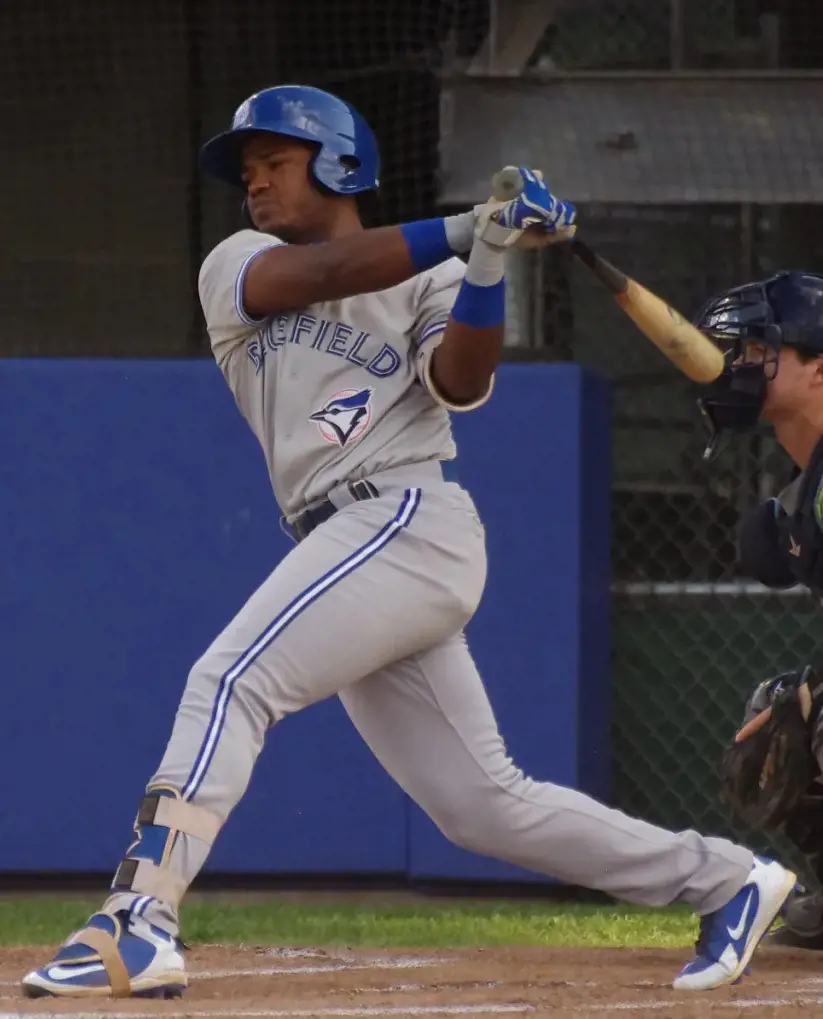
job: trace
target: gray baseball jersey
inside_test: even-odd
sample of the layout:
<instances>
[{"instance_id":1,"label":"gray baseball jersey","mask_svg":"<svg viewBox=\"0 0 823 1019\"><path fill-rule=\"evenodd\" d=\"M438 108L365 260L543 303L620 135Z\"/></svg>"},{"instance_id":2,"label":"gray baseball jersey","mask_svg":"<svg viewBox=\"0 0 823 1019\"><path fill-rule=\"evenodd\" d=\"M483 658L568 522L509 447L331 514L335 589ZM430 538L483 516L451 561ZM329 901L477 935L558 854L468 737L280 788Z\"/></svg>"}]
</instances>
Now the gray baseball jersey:
<instances>
[{"instance_id":1,"label":"gray baseball jersey","mask_svg":"<svg viewBox=\"0 0 823 1019\"><path fill-rule=\"evenodd\" d=\"M344 481L361 479L389 468L426 460L450 460L455 454L448 409L470 410L487 400L492 388L479 402L457 408L443 400L430 383L430 354L440 340L464 273L463 263L456 257L389 290L316 304L301 311L254 321L241 305L246 269L259 253L281 243L277 238L251 230L241 230L217 245L205 259L199 277L199 291L214 354L240 409L263 448L276 498L288 518Z\"/></svg>"}]
</instances>

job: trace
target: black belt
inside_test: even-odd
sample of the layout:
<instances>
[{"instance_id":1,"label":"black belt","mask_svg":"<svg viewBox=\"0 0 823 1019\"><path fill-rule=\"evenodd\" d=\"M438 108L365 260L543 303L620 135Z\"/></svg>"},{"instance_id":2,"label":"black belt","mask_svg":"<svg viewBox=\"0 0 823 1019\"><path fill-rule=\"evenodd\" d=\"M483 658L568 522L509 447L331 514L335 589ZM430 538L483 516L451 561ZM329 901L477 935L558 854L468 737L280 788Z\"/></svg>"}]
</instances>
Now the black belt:
<instances>
[{"instance_id":1,"label":"black belt","mask_svg":"<svg viewBox=\"0 0 823 1019\"><path fill-rule=\"evenodd\" d=\"M284 521L283 526L287 533L295 542L299 542L306 538L311 532L335 514L338 508L328 499L315 507L305 510L291 522ZM379 497L379 491L371 482L363 480L348 483L347 488L356 502Z\"/></svg>"},{"instance_id":2,"label":"black belt","mask_svg":"<svg viewBox=\"0 0 823 1019\"><path fill-rule=\"evenodd\" d=\"M305 510L292 521L282 520L282 526L285 532L297 543L303 540L315 529L334 515L338 509L331 501L327 499L314 508ZM381 494L374 484L366 480L360 480L348 483L347 487L355 502L376 498ZM453 461L441 461L444 481L457 481L455 466Z\"/></svg>"}]
</instances>

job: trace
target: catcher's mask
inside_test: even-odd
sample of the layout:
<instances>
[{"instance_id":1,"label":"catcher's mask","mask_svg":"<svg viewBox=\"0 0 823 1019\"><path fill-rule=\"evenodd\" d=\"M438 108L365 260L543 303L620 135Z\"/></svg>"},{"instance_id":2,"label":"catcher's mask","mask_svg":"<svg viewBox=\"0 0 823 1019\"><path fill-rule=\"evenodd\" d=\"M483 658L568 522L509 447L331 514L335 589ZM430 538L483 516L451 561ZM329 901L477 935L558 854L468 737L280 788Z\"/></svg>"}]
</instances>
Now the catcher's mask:
<instances>
[{"instance_id":1,"label":"catcher's mask","mask_svg":"<svg viewBox=\"0 0 823 1019\"><path fill-rule=\"evenodd\" d=\"M703 459L710 460L717 456L724 431L748 431L758 425L766 396L767 384L777 375L779 350L786 345L814 354L823 354L823 276L801 271L783 270L768 278L731 289L709 300L694 319L695 326L725 350L725 369L697 403L710 435ZM755 359L747 357L748 344L760 344L766 352Z\"/></svg>"}]
</instances>

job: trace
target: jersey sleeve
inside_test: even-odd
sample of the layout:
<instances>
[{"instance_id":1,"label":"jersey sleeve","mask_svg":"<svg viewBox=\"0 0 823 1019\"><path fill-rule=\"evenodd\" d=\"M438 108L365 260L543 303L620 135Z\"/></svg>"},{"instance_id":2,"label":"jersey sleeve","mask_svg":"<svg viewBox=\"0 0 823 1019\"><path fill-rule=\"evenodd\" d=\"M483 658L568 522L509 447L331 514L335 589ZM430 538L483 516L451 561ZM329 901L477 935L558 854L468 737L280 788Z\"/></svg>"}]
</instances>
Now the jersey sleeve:
<instances>
[{"instance_id":1,"label":"jersey sleeve","mask_svg":"<svg viewBox=\"0 0 823 1019\"><path fill-rule=\"evenodd\" d=\"M235 233L218 244L207 256L202 264L198 279L199 296L215 358L221 366L234 348L258 330L265 320L252 318L243 307L243 291L245 276L253 260L264 251L284 243L274 236L247 229Z\"/></svg>"},{"instance_id":2,"label":"jersey sleeve","mask_svg":"<svg viewBox=\"0 0 823 1019\"><path fill-rule=\"evenodd\" d=\"M417 375L422 385L436 402L451 411L460 412L474 410L487 402L492 393L495 380L492 375L487 391L472 403L454 403L438 391L431 374L432 354L442 340L452 307L457 297L465 272L465 264L455 257L426 273L418 300L418 308L412 332L412 338L416 354Z\"/></svg>"}]
</instances>

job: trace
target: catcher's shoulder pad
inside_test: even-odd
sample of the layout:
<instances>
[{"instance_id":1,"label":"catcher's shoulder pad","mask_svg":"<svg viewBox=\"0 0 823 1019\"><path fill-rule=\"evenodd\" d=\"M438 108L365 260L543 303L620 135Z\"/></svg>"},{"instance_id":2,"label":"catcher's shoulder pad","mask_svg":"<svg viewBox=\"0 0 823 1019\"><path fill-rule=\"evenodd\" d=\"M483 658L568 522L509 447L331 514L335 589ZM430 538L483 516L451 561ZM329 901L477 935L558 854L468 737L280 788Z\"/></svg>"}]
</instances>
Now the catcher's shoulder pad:
<instances>
[{"instance_id":1,"label":"catcher's shoulder pad","mask_svg":"<svg viewBox=\"0 0 823 1019\"><path fill-rule=\"evenodd\" d=\"M798 583L792 566L792 561L781 542L780 521L787 516L778 499L768 499L748 511L741 520L738 531L738 561L742 573L771 588L788 588Z\"/></svg>"}]
</instances>

